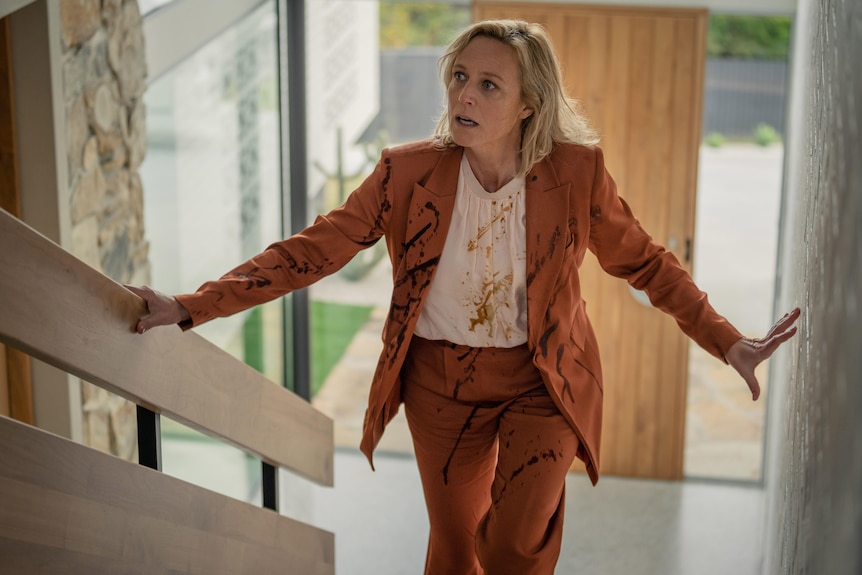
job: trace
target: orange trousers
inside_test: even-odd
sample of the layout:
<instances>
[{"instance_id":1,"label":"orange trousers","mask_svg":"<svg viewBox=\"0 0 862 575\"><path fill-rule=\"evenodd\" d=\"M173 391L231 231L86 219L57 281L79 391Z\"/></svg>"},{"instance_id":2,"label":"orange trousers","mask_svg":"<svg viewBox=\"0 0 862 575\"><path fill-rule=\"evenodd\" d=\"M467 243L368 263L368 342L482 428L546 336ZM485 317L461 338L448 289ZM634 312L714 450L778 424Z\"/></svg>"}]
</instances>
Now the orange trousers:
<instances>
[{"instance_id":1,"label":"orange trousers","mask_svg":"<svg viewBox=\"0 0 862 575\"><path fill-rule=\"evenodd\" d=\"M402 372L402 397L413 440L429 517L430 529L425 575L552 575L560 552L564 511L565 479L580 442L553 402L525 344L513 349L468 347L440 341L430 341L414 336Z\"/></svg>"}]
</instances>

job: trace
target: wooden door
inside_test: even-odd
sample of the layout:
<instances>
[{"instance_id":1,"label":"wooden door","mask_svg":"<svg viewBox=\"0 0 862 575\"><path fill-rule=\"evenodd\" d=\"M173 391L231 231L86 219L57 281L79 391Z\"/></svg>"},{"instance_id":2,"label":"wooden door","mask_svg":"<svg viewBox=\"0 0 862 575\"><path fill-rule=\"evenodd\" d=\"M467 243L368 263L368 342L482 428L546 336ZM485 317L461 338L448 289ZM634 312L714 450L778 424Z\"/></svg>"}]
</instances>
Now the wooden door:
<instances>
[{"instance_id":1,"label":"wooden door","mask_svg":"<svg viewBox=\"0 0 862 575\"><path fill-rule=\"evenodd\" d=\"M707 17L706 10L495 2L475 0L474 18L517 18L542 24L548 31L559 56L568 93L581 101L587 114L601 135L606 163L622 195L656 241L670 248L691 272ZM672 319L650 306L646 298L623 281L606 275L591 256L587 258L582 269L583 293L599 340L605 381L605 394L601 470L605 474L670 479L682 478L687 381L688 341Z\"/></svg>"},{"instance_id":2,"label":"wooden door","mask_svg":"<svg viewBox=\"0 0 862 575\"><path fill-rule=\"evenodd\" d=\"M0 18L0 207L15 216L21 218L20 188L18 181L18 175L15 130L13 75L11 60L9 18ZM34 419L31 380L30 357L16 349L5 346L0 342L0 415L5 415L33 425Z\"/></svg>"}]
</instances>

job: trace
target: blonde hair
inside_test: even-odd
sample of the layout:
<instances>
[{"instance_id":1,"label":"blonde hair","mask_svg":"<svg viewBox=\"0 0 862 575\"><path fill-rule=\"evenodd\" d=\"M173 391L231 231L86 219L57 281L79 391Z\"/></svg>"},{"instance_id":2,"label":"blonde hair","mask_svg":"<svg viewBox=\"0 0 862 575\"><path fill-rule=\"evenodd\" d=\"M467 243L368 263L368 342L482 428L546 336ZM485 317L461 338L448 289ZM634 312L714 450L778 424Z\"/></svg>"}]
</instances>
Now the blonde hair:
<instances>
[{"instance_id":1,"label":"blonde hair","mask_svg":"<svg viewBox=\"0 0 862 575\"><path fill-rule=\"evenodd\" d=\"M535 165L551 153L556 142L562 142L589 145L597 143L599 138L582 113L578 101L566 95L563 88L561 71L549 37L541 25L518 20L485 20L469 26L452 41L438 63L440 78L446 90L452 79L454 62L474 37L483 36L498 40L512 48L520 69L521 95L525 105L533 110L532 114L523 121L521 128L521 170L518 176L524 176ZM437 123L434 136L441 147L451 147L456 145L450 132L448 103Z\"/></svg>"}]
</instances>

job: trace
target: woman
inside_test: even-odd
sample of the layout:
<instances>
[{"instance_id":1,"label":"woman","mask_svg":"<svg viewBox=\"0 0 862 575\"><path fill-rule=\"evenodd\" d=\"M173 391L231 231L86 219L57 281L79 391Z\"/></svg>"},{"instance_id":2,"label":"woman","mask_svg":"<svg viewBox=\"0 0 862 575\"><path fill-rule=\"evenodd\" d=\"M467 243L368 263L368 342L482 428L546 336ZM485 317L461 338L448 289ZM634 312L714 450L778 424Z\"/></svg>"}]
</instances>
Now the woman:
<instances>
[{"instance_id":1,"label":"woman","mask_svg":"<svg viewBox=\"0 0 862 575\"><path fill-rule=\"evenodd\" d=\"M458 36L441 59L441 70L449 100L433 139L385 150L373 173L337 208L303 231L277 244L192 294L169 297L147 288L132 288L150 307L136 328L141 333L157 325L179 323L185 330L215 317L226 316L306 286L344 266L358 251L385 237L393 267L393 294L383 334L384 346L371 387L361 449L370 459L386 425L404 402L429 513L430 531L426 574L552 574L560 553L565 477L575 456L583 460L593 483L598 479L602 399L602 383L597 344L581 298L578 269L589 247L606 271L645 291L654 305L673 316L686 334L742 375L756 400L760 390L753 369L794 333L798 309L782 318L762 340L748 340L714 310L673 255L650 239L617 193L593 134L564 93L558 65L546 33L537 25L507 20L476 23Z\"/></svg>"}]
</instances>

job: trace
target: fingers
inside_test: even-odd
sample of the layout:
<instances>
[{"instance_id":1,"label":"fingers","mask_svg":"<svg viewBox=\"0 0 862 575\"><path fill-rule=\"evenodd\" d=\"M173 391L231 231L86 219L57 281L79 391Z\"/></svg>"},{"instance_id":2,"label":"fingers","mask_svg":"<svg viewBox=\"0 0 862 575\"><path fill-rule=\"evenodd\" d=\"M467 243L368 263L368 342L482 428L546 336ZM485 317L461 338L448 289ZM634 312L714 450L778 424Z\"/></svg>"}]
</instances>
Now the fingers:
<instances>
[{"instance_id":1,"label":"fingers","mask_svg":"<svg viewBox=\"0 0 862 575\"><path fill-rule=\"evenodd\" d=\"M137 322L134 329L138 334L144 333L148 328L145 323L145 318L152 314L149 313L150 307L149 298L152 293L152 289L147 286L142 286L140 287L127 284L123 284L125 288L143 300L148 311L147 315L143 316Z\"/></svg>"},{"instance_id":2,"label":"fingers","mask_svg":"<svg viewBox=\"0 0 862 575\"><path fill-rule=\"evenodd\" d=\"M148 289L147 286L138 287L132 285L124 284L125 288L141 298L145 299L144 294L146 289Z\"/></svg>"},{"instance_id":3,"label":"fingers","mask_svg":"<svg viewBox=\"0 0 862 575\"><path fill-rule=\"evenodd\" d=\"M127 285L128 289L143 299L147 307L148 313L140 317L135 329L140 335L154 327L177 324L191 319L190 313L175 297L164 294L146 286L139 288Z\"/></svg>"},{"instance_id":4,"label":"fingers","mask_svg":"<svg viewBox=\"0 0 862 575\"><path fill-rule=\"evenodd\" d=\"M135 327L137 333L142 334L152 328L157 326L175 323L171 317L170 312L171 312L167 297L146 285L139 287L128 285L124 285L127 289L139 297L143 300L147 309L147 313L140 317Z\"/></svg>"},{"instance_id":5,"label":"fingers","mask_svg":"<svg viewBox=\"0 0 862 575\"><path fill-rule=\"evenodd\" d=\"M145 285L140 287L128 285L124 285L124 287L142 299L147 307L148 311L151 311L151 302L155 301L156 292L150 287Z\"/></svg>"},{"instance_id":6,"label":"fingers","mask_svg":"<svg viewBox=\"0 0 862 575\"><path fill-rule=\"evenodd\" d=\"M137 323L136 330L140 335L155 327L172 323L170 320L164 319L164 313L151 313L144 316Z\"/></svg>"},{"instance_id":7,"label":"fingers","mask_svg":"<svg viewBox=\"0 0 862 575\"><path fill-rule=\"evenodd\" d=\"M752 400L755 401L759 398L761 391L758 379L755 374L755 370L762 360L758 357L759 353L749 342L744 344L748 350L742 351L736 357L735 355L731 364L736 370L746 383L752 395Z\"/></svg>"},{"instance_id":8,"label":"fingers","mask_svg":"<svg viewBox=\"0 0 862 575\"><path fill-rule=\"evenodd\" d=\"M153 326L146 319L142 319L138 321L136 326L136 330L139 335L144 333Z\"/></svg>"},{"instance_id":9,"label":"fingers","mask_svg":"<svg viewBox=\"0 0 862 575\"><path fill-rule=\"evenodd\" d=\"M762 361L769 358L777 349L781 345L795 335L798 331L798 327L793 325L800 315L800 309L796 308L779 319L762 340L757 340L761 345L756 346Z\"/></svg>"},{"instance_id":10,"label":"fingers","mask_svg":"<svg viewBox=\"0 0 862 575\"><path fill-rule=\"evenodd\" d=\"M753 373L749 377L745 378L747 384L749 388L752 393L752 401L757 401L759 397L761 392L759 383Z\"/></svg>"},{"instance_id":11,"label":"fingers","mask_svg":"<svg viewBox=\"0 0 862 575\"><path fill-rule=\"evenodd\" d=\"M786 314L775 323L764 338L760 339L743 338L734 356L734 366L746 382L752 394L752 400L755 401L759 398L761 391L759 383L754 373L755 368L761 363L771 357L778 347L796 334L799 329L794 324L800 315L800 309L797 308Z\"/></svg>"},{"instance_id":12,"label":"fingers","mask_svg":"<svg viewBox=\"0 0 862 575\"><path fill-rule=\"evenodd\" d=\"M788 313L787 313L774 324L767 334L766 339L767 339L776 334L785 332L793 325L800 315L801 311L798 307Z\"/></svg>"},{"instance_id":13,"label":"fingers","mask_svg":"<svg viewBox=\"0 0 862 575\"><path fill-rule=\"evenodd\" d=\"M765 348L769 351L769 355L771 355L779 345L790 339L794 335L798 332L795 326L790 329L774 335L765 341Z\"/></svg>"},{"instance_id":14,"label":"fingers","mask_svg":"<svg viewBox=\"0 0 862 575\"><path fill-rule=\"evenodd\" d=\"M741 360L738 365L734 366L745 381L752 394L752 400L755 401L759 398L761 391L758 379L755 374L755 370L762 360L758 356L758 351L752 346L749 357Z\"/></svg>"}]
</instances>

